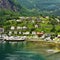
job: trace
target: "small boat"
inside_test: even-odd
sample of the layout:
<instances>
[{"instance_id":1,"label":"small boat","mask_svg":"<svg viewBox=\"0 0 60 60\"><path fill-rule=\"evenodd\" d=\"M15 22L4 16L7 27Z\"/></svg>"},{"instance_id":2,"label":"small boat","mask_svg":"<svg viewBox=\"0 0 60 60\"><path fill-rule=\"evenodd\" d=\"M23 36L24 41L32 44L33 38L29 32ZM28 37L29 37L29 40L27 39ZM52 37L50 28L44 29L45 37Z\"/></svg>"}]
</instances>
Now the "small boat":
<instances>
[{"instance_id":1,"label":"small boat","mask_svg":"<svg viewBox=\"0 0 60 60\"><path fill-rule=\"evenodd\" d=\"M26 36L12 36L7 38L3 41L13 41L11 42L16 41L25 41L26 40Z\"/></svg>"},{"instance_id":2,"label":"small boat","mask_svg":"<svg viewBox=\"0 0 60 60\"><path fill-rule=\"evenodd\" d=\"M58 50L50 49L46 51L49 53L56 53L60 51Z\"/></svg>"}]
</instances>

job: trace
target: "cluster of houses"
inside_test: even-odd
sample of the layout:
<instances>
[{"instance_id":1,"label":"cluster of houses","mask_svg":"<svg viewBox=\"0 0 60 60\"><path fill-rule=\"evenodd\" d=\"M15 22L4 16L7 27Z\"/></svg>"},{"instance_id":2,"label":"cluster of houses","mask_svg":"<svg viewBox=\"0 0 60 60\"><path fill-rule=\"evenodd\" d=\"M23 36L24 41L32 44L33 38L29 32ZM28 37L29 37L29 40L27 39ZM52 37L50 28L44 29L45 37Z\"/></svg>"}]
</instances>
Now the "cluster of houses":
<instances>
[{"instance_id":1,"label":"cluster of houses","mask_svg":"<svg viewBox=\"0 0 60 60\"><path fill-rule=\"evenodd\" d=\"M18 36L16 35L23 36L32 36L30 35L35 36L37 36L44 40L52 40L51 38L51 34L50 33L48 34L43 32L45 31L38 32L40 31L31 30L33 31L27 30L30 28L27 26L25 26L31 23L32 25L33 23L33 28L35 28L36 29L41 27L40 24L40 23L44 23L42 24L47 23L50 21L48 20L42 20L42 18L38 17L19 17L19 19L15 20L9 20L11 21L15 21L17 24L17 26L11 25L9 31L8 32L8 36ZM0 34L4 32L4 29L2 28L0 28ZM55 18L55 19L59 24L60 20L58 18ZM22 23L26 23L26 25L20 26L21 25L18 25ZM49 16L47 16L43 18L49 19ZM59 35L56 37L59 38L60 38L60 35ZM48 26L45 28L50 28ZM53 40L55 39L56 39L55 37Z\"/></svg>"},{"instance_id":2,"label":"cluster of houses","mask_svg":"<svg viewBox=\"0 0 60 60\"><path fill-rule=\"evenodd\" d=\"M44 31L40 32L34 32L33 30L32 34L33 36L31 38L39 38L46 41L56 41L60 42L60 35L59 34L55 36L55 35L54 34L46 33L42 32ZM30 33L31 32L24 32L23 31L23 36L13 36L11 35L9 36L5 34L1 34L5 31L4 30L3 28L0 28L0 38L3 37L6 39L16 39L14 40L18 39L16 40L22 39L22 40L27 38ZM14 27L11 27L12 30L14 30ZM9 33L10 34L12 34L11 30ZM18 34L16 33L18 32L14 31L15 34ZM18 33L22 34L21 32ZM50 37L54 36L53 38ZM28 37L30 38L30 36Z\"/></svg>"},{"instance_id":3,"label":"cluster of houses","mask_svg":"<svg viewBox=\"0 0 60 60\"><path fill-rule=\"evenodd\" d=\"M41 19L38 18L35 18L35 17L19 17L19 19L13 21L16 21L17 24L17 26L11 26L9 32L8 32L8 35L12 35L12 34L20 34L21 35L22 34L22 35L29 35L32 34L32 35L36 35L36 31L32 31L31 33L28 29L30 28L28 26L25 26L28 25L27 23L30 23L33 24L33 28L39 28L39 24L37 24L37 23L40 23L41 22ZM24 23L25 21L26 25L23 26L20 26L18 24L20 24L20 23ZM25 30L23 31L23 30ZM34 20L33 19L34 19ZM35 23L36 23L36 24ZM27 31L28 30L28 31Z\"/></svg>"},{"instance_id":4,"label":"cluster of houses","mask_svg":"<svg viewBox=\"0 0 60 60\"><path fill-rule=\"evenodd\" d=\"M31 33L30 30L28 30L30 27L28 27L29 24L32 24L33 26L32 28L38 29L37 28L42 28L42 26L40 25L40 23L48 23L49 22L49 20L46 20L44 21L44 20L42 20L40 17L19 17L19 19L15 20L14 21L16 21L17 24L17 26L13 26L12 24L8 33L10 36L13 32L14 34L23 34L23 35L29 35L29 34L33 34L33 35L36 34L36 31L32 31ZM58 18L55 18L57 22L60 22L60 20ZM51 28L51 26L45 26L45 28ZM25 25L21 26L19 24L24 23ZM49 19L49 16L44 17L47 19ZM13 20L12 20L13 21ZM23 31L24 30L24 31ZM38 32L38 31L37 31Z\"/></svg>"},{"instance_id":5,"label":"cluster of houses","mask_svg":"<svg viewBox=\"0 0 60 60\"><path fill-rule=\"evenodd\" d=\"M16 29L14 26L11 26L10 30L11 29L8 33L9 35L14 34L18 34L29 35L31 33L29 31L25 32L22 32L22 30L26 30L28 28L26 26L20 27L19 25ZM32 34L36 34L37 33L33 31ZM16 31L14 30L17 29Z\"/></svg>"}]
</instances>

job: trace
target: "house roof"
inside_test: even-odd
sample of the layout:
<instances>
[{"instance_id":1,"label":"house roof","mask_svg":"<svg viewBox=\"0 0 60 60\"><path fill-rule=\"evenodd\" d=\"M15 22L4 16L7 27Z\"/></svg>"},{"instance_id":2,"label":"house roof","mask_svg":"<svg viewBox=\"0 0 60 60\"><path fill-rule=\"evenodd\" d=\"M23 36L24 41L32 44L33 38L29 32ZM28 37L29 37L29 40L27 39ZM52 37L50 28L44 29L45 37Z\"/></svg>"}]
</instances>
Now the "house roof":
<instances>
[{"instance_id":1,"label":"house roof","mask_svg":"<svg viewBox=\"0 0 60 60\"><path fill-rule=\"evenodd\" d=\"M0 28L0 33L3 33L4 32L4 28Z\"/></svg>"}]
</instances>

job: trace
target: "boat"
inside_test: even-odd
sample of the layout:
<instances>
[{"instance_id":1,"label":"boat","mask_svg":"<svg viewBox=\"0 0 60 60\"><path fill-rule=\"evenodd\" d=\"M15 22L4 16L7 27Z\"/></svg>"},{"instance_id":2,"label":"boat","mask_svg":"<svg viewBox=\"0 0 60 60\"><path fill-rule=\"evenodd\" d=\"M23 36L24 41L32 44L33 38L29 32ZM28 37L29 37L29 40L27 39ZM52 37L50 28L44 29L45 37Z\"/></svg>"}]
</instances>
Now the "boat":
<instances>
[{"instance_id":1,"label":"boat","mask_svg":"<svg viewBox=\"0 0 60 60\"><path fill-rule=\"evenodd\" d=\"M11 42L16 41L25 41L26 40L26 36L12 36L5 38L4 42L5 41L13 41Z\"/></svg>"}]
</instances>

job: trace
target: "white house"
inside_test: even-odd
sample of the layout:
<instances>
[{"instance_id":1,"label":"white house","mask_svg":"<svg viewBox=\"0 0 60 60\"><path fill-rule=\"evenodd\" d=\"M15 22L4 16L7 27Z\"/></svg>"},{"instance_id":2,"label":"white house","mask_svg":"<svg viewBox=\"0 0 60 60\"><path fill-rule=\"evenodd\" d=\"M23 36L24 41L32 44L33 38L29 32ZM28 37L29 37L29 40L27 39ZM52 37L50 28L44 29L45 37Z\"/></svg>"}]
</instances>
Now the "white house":
<instances>
[{"instance_id":1,"label":"white house","mask_svg":"<svg viewBox=\"0 0 60 60\"><path fill-rule=\"evenodd\" d=\"M38 25L36 23L35 28L38 28Z\"/></svg>"},{"instance_id":2,"label":"white house","mask_svg":"<svg viewBox=\"0 0 60 60\"><path fill-rule=\"evenodd\" d=\"M14 30L16 28L13 26L11 26L11 30Z\"/></svg>"},{"instance_id":3,"label":"white house","mask_svg":"<svg viewBox=\"0 0 60 60\"><path fill-rule=\"evenodd\" d=\"M42 23L45 23L45 21L42 21Z\"/></svg>"},{"instance_id":4,"label":"white house","mask_svg":"<svg viewBox=\"0 0 60 60\"><path fill-rule=\"evenodd\" d=\"M60 38L60 35L56 36L59 38Z\"/></svg>"},{"instance_id":5,"label":"white house","mask_svg":"<svg viewBox=\"0 0 60 60\"><path fill-rule=\"evenodd\" d=\"M27 29L27 27L25 26L23 26L23 29Z\"/></svg>"},{"instance_id":6,"label":"white house","mask_svg":"<svg viewBox=\"0 0 60 60\"><path fill-rule=\"evenodd\" d=\"M29 32L23 32L24 35L29 35L31 33Z\"/></svg>"},{"instance_id":7,"label":"white house","mask_svg":"<svg viewBox=\"0 0 60 60\"><path fill-rule=\"evenodd\" d=\"M21 34L21 32L18 33Z\"/></svg>"},{"instance_id":8,"label":"white house","mask_svg":"<svg viewBox=\"0 0 60 60\"><path fill-rule=\"evenodd\" d=\"M13 34L12 33L12 31L9 31L9 35Z\"/></svg>"},{"instance_id":9,"label":"white house","mask_svg":"<svg viewBox=\"0 0 60 60\"><path fill-rule=\"evenodd\" d=\"M15 20L18 22L22 22L22 20Z\"/></svg>"},{"instance_id":10,"label":"white house","mask_svg":"<svg viewBox=\"0 0 60 60\"><path fill-rule=\"evenodd\" d=\"M49 16L44 17L48 19L49 19Z\"/></svg>"},{"instance_id":11,"label":"white house","mask_svg":"<svg viewBox=\"0 0 60 60\"><path fill-rule=\"evenodd\" d=\"M17 30L22 29L22 27L18 26L17 25Z\"/></svg>"},{"instance_id":12,"label":"white house","mask_svg":"<svg viewBox=\"0 0 60 60\"><path fill-rule=\"evenodd\" d=\"M57 18L55 18L58 23L60 22L60 20Z\"/></svg>"},{"instance_id":13,"label":"white house","mask_svg":"<svg viewBox=\"0 0 60 60\"><path fill-rule=\"evenodd\" d=\"M34 31L31 33L34 35L36 35L36 32Z\"/></svg>"},{"instance_id":14,"label":"white house","mask_svg":"<svg viewBox=\"0 0 60 60\"><path fill-rule=\"evenodd\" d=\"M14 34L17 34L17 31L14 31Z\"/></svg>"},{"instance_id":15,"label":"white house","mask_svg":"<svg viewBox=\"0 0 60 60\"><path fill-rule=\"evenodd\" d=\"M27 19L24 17L18 17L22 20Z\"/></svg>"},{"instance_id":16,"label":"white house","mask_svg":"<svg viewBox=\"0 0 60 60\"><path fill-rule=\"evenodd\" d=\"M35 23L34 19L33 21L32 19L32 23Z\"/></svg>"}]
</instances>

